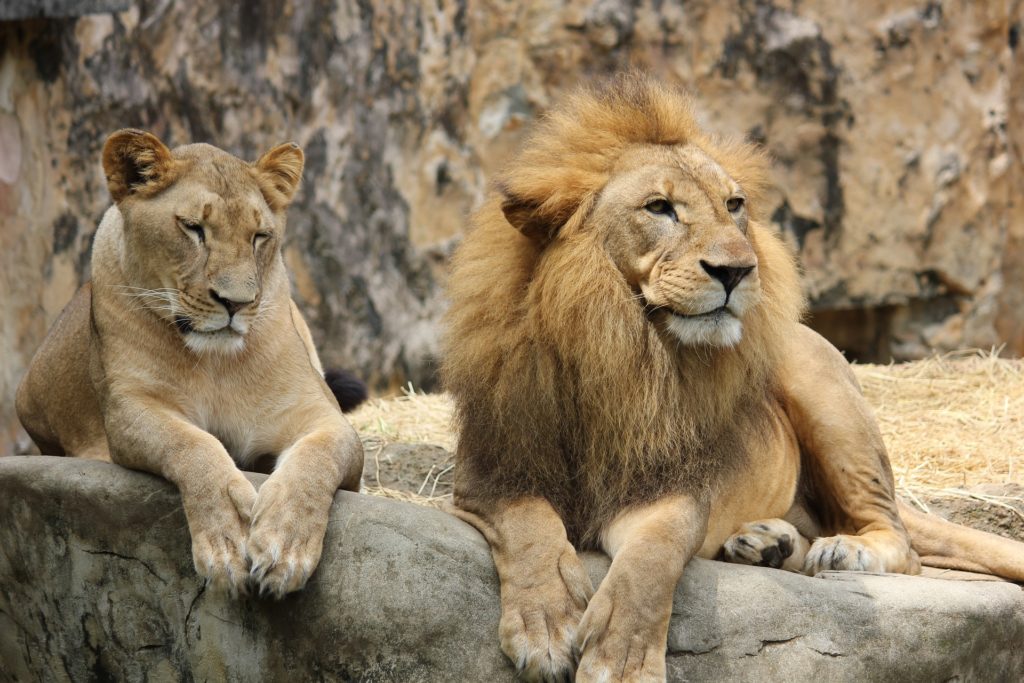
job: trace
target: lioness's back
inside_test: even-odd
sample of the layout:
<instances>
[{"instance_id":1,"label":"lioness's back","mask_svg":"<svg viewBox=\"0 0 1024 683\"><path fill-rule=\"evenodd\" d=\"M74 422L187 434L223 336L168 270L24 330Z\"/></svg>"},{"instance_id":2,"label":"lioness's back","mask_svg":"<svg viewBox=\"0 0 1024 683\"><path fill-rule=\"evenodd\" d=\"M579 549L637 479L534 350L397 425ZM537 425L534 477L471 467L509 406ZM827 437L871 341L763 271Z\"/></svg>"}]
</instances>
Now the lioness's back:
<instances>
[{"instance_id":1,"label":"lioness's back","mask_svg":"<svg viewBox=\"0 0 1024 683\"><path fill-rule=\"evenodd\" d=\"M92 289L91 282L82 286L64 309L32 360L28 372L17 390L16 407L19 418L32 439L45 455L65 455L71 453L84 457L109 460L101 412L89 375L91 359L91 336L90 313ZM76 415L74 422L64 420L51 424L48 415ZM50 409L42 410L39 401L45 396Z\"/></svg>"}]
</instances>

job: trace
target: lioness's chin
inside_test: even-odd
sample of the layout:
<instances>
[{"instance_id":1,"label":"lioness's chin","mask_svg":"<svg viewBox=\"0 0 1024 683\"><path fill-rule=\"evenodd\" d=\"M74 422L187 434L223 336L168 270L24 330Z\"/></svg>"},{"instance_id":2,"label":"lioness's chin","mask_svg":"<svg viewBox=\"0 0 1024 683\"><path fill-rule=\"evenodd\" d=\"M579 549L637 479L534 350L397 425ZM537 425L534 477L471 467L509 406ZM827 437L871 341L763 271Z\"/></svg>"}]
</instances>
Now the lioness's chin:
<instances>
[{"instance_id":1,"label":"lioness's chin","mask_svg":"<svg viewBox=\"0 0 1024 683\"><path fill-rule=\"evenodd\" d=\"M225 328L212 332L191 331L183 335L186 347L198 354L210 354L214 353L228 355L239 353L245 346L245 337L229 328Z\"/></svg>"},{"instance_id":2,"label":"lioness's chin","mask_svg":"<svg viewBox=\"0 0 1024 683\"><path fill-rule=\"evenodd\" d=\"M711 346L728 348L737 345L742 337L742 324L740 320L730 313L724 310L711 315L692 317L687 317L669 313L667 324L668 330L679 339L682 344L688 346Z\"/></svg>"}]
</instances>

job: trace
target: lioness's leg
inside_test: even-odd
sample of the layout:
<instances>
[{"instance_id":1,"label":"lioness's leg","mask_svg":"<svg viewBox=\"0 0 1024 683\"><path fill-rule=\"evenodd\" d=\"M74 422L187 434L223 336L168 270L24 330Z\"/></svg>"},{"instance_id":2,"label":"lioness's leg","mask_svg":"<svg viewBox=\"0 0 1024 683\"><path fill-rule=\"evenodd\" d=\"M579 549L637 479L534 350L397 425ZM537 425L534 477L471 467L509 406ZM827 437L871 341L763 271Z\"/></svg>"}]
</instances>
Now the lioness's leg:
<instances>
[{"instance_id":1,"label":"lioness's leg","mask_svg":"<svg viewBox=\"0 0 1024 683\"><path fill-rule=\"evenodd\" d=\"M524 498L488 506L474 506L474 510L456 509L454 513L480 530L490 545L500 581L502 615L499 628L501 648L514 664L521 678L532 681L571 680L575 664L574 645L577 627L593 590L590 580L567 536L562 520L546 500L539 498Z\"/></svg>"},{"instance_id":2,"label":"lioness's leg","mask_svg":"<svg viewBox=\"0 0 1024 683\"><path fill-rule=\"evenodd\" d=\"M260 488L253 510L253 516L246 549L251 563L251 575L263 593L269 593L278 597L303 587L319 562L331 504L337 489L358 490L363 462L362 446L354 430L338 412L325 405L321 416L310 425L307 432L280 455L274 472Z\"/></svg>"},{"instance_id":3,"label":"lioness's leg","mask_svg":"<svg viewBox=\"0 0 1024 683\"><path fill-rule=\"evenodd\" d=\"M180 493L192 540L193 559L198 574L204 577L215 587L234 594L246 592L248 572L245 551L245 539L256 494L254 487L241 473L223 446L216 438L187 421L177 413L149 397L121 394L108 401L106 417L107 432L113 461L123 466L160 475L174 484Z\"/></svg>"},{"instance_id":4,"label":"lioness's leg","mask_svg":"<svg viewBox=\"0 0 1024 683\"><path fill-rule=\"evenodd\" d=\"M723 544L722 556L728 562L758 566L765 566L797 572L802 571L810 544L791 523L781 519L767 519L745 524Z\"/></svg>"},{"instance_id":5,"label":"lioness's leg","mask_svg":"<svg viewBox=\"0 0 1024 683\"><path fill-rule=\"evenodd\" d=\"M907 573L917 573L919 564L897 510L892 473L883 441L874 417L847 362L835 348L816 333L801 325L795 334L786 360L787 368L781 375L786 410L805 456L803 476L810 492L809 500L825 534L836 534L815 540L806 556L805 571L811 574L828 569L843 569Z\"/></svg>"},{"instance_id":6,"label":"lioness's leg","mask_svg":"<svg viewBox=\"0 0 1024 683\"><path fill-rule=\"evenodd\" d=\"M604 549L613 559L611 568L587 607L577 634L581 655L577 681L665 681L665 653L674 592L685 565L702 544L707 527L708 505L680 494L621 513L609 526L602 537Z\"/></svg>"}]
</instances>

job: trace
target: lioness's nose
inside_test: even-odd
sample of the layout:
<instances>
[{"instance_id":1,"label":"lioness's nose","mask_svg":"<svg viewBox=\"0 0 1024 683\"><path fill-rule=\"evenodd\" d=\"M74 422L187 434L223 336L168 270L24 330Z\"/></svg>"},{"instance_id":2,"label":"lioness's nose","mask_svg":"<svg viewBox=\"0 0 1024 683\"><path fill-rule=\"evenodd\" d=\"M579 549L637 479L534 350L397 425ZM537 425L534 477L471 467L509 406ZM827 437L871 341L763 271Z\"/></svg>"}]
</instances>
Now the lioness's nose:
<instances>
[{"instance_id":1,"label":"lioness's nose","mask_svg":"<svg viewBox=\"0 0 1024 683\"><path fill-rule=\"evenodd\" d=\"M210 294L213 299L225 307L225 308L231 317L240 310L253 303L255 299L243 300L234 300L224 296L223 296L211 288Z\"/></svg>"},{"instance_id":2,"label":"lioness's nose","mask_svg":"<svg viewBox=\"0 0 1024 683\"><path fill-rule=\"evenodd\" d=\"M715 266L701 259L700 263L704 270L712 277L720 281L723 284L727 297L740 281L754 269L754 266Z\"/></svg>"}]
</instances>

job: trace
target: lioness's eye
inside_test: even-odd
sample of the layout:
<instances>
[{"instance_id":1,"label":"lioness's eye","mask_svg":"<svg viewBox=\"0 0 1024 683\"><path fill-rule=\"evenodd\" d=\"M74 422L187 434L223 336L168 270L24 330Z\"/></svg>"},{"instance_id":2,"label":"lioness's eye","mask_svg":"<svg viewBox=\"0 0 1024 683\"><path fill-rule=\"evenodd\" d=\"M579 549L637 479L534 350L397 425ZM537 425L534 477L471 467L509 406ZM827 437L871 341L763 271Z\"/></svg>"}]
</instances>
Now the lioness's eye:
<instances>
[{"instance_id":1,"label":"lioness's eye","mask_svg":"<svg viewBox=\"0 0 1024 683\"><path fill-rule=\"evenodd\" d=\"M253 247L256 248L272 236L270 233L262 232L260 233L256 233L253 237Z\"/></svg>"},{"instance_id":2,"label":"lioness's eye","mask_svg":"<svg viewBox=\"0 0 1024 683\"><path fill-rule=\"evenodd\" d=\"M203 228L199 223L182 218L178 218L179 222L184 229L196 235L200 243L205 243L205 233Z\"/></svg>"},{"instance_id":3,"label":"lioness's eye","mask_svg":"<svg viewBox=\"0 0 1024 683\"><path fill-rule=\"evenodd\" d=\"M675 217L675 211L671 203L665 199L656 199L647 203L644 208L651 213L657 215L665 215Z\"/></svg>"},{"instance_id":4,"label":"lioness's eye","mask_svg":"<svg viewBox=\"0 0 1024 683\"><path fill-rule=\"evenodd\" d=\"M744 198L740 197L730 197L726 202L726 207L730 213L736 213L743 207L745 202Z\"/></svg>"}]
</instances>

